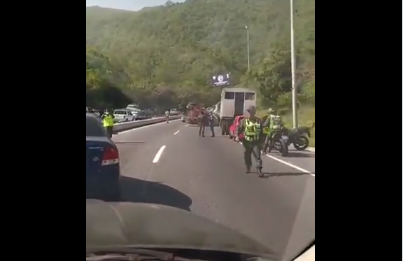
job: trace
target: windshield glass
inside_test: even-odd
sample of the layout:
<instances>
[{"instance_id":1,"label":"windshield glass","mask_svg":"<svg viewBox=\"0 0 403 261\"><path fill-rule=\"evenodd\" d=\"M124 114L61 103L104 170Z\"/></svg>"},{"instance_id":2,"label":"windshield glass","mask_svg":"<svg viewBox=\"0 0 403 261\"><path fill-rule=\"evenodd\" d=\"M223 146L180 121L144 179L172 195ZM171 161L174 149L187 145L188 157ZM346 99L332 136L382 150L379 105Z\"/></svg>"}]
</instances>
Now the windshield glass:
<instances>
[{"instance_id":1,"label":"windshield glass","mask_svg":"<svg viewBox=\"0 0 403 261\"><path fill-rule=\"evenodd\" d=\"M92 173L108 173L104 175L87 174L99 178L105 176L120 177L108 183L117 186L110 189L95 183L96 199L170 206L221 224L248 236L279 254L282 260L289 261L315 239L315 0L183 0L171 1L163 0L141 1L86 0L86 84L87 106L104 110L115 111L115 115L100 116L100 122L117 151L108 155L113 159L103 162L103 154L93 151L91 161ZM192 234L178 229L177 237ZM162 225L169 226L173 222L167 217Z\"/></svg>"},{"instance_id":2,"label":"windshield glass","mask_svg":"<svg viewBox=\"0 0 403 261\"><path fill-rule=\"evenodd\" d=\"M123 114L123 115L127 114L126 111L114 111L114 114Z\"/></svg>"},{"instance_id":3,"label":"windshield glass","mask_svg":"<svg viewBox=\"0 0 403 261\"><path fill-rule=\"evenodd\" d=\"M132 104L131 104L126 107L129 109L138 109L138 105Z\"/></svg>"}]
</instances>

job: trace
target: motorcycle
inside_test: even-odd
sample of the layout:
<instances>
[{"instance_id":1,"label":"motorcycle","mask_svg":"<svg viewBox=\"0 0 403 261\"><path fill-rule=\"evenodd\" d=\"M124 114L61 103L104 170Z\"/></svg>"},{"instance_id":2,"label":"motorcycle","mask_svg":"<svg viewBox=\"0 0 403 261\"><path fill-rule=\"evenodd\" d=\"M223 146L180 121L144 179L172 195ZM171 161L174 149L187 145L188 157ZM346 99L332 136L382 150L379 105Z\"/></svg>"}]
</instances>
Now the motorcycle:
<instances>
[{"instance_id":1,"label":"motorcycle","mask_svg":"<svg viewBox=\"0 0 403 261\"><path fill-rule=\"evenodd\" d=\"M293 146L296 150L301 151L305 150L309 145L309 139L311 135L309 127L299 127L288 132L289 134L288 146L289 145L293 144Z\"/></svg>"},{"instance_id":2,"label":"motorcycle","mask_svg":"<svg viewBox=\"0 0 403 261\"><path fill-rule=\"evenodd\" d=\"M290 138L289 137L289 132L286 128L282 127L280 129L276 130L272 137L272 141L270 143L270 151L273 149L275 149L280 152L283 157L286 157L288 154L288 147Z\"/></svg>"},{"instance_id":3,"label":"motorcycle","mask_svg":"<svg viewBox=\"0 0 403 261\"><path fill-rule=\"evenodd\" d=\"M308 127L298 127L297 130L296 135L293 140L293 144L294 148L300 151L307 149L309 146L309 139L311 136L310 128Z\"/></svg>"}]
</instances>

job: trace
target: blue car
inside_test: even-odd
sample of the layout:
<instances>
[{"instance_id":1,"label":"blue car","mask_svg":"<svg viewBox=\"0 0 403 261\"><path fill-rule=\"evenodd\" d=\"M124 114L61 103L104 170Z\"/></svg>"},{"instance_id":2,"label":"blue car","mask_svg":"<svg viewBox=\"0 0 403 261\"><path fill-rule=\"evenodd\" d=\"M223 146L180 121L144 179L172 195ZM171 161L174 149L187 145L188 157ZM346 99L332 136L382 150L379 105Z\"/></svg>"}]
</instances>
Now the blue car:
<instances>
[{"instance_id":1,"label":"blue car","mask_svg":"<svg viewBox=\"0 0 403 261\"><path fill-rule=\"evenodd\" d=\"M121 201L120 182L121 175L120 170L119 155L118 148L112 140L108 138L104 128L96 116L87 113L86 116L86 198L90 198L99 199L107 201Z\"/></svg>"}]
</instances>

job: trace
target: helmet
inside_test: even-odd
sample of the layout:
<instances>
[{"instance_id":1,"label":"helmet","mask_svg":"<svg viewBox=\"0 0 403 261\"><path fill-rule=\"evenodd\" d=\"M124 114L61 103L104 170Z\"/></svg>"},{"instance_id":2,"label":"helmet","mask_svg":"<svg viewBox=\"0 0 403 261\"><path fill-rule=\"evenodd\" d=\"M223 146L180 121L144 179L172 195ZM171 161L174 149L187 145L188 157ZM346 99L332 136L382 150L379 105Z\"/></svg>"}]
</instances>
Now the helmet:
<instances>
[{"instance_id":1,"label":"helmet","mask_svg":"<svg viewBox=\"0 0 403 261\"><path fill-rule=\"evenodd\" d=\"M271 108L269 108L268 111L269 114L275 114L276 113L275 109Z\"/></svg>"}]
</instances>

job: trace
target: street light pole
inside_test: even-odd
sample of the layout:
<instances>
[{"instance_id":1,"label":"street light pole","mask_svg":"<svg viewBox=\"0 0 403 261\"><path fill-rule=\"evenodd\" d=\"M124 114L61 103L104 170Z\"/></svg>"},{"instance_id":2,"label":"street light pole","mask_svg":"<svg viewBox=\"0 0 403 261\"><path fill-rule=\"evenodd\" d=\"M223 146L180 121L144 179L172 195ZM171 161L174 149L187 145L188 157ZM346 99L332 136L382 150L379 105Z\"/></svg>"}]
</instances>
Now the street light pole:
<instances>
[{"instance_id":1,"label":"street light pole","mask_svg":"<svg viewBox=\"0 0 403 261\"><path fill-rule=\"evenodd\" d=\"M291 66L292 88L292 109L293 123L293 127L296 128L298 127L297 108L297 96L296 81L296 77L295 73L296 69L295 48L294 31L294 0L290 0L290 27L291 49Z\"/></svg>"},{"instance_id":2,"label":"street light pole","mask_svg":"<svg viewBox=\"0 0 403 261\"><path fill-rule=\"evenodd\" d=\"M247 63L248 73L250 70L250 45L249 30L248 26L245 26L246 31L247 45Z\"/></svg>"}]
</instances>

